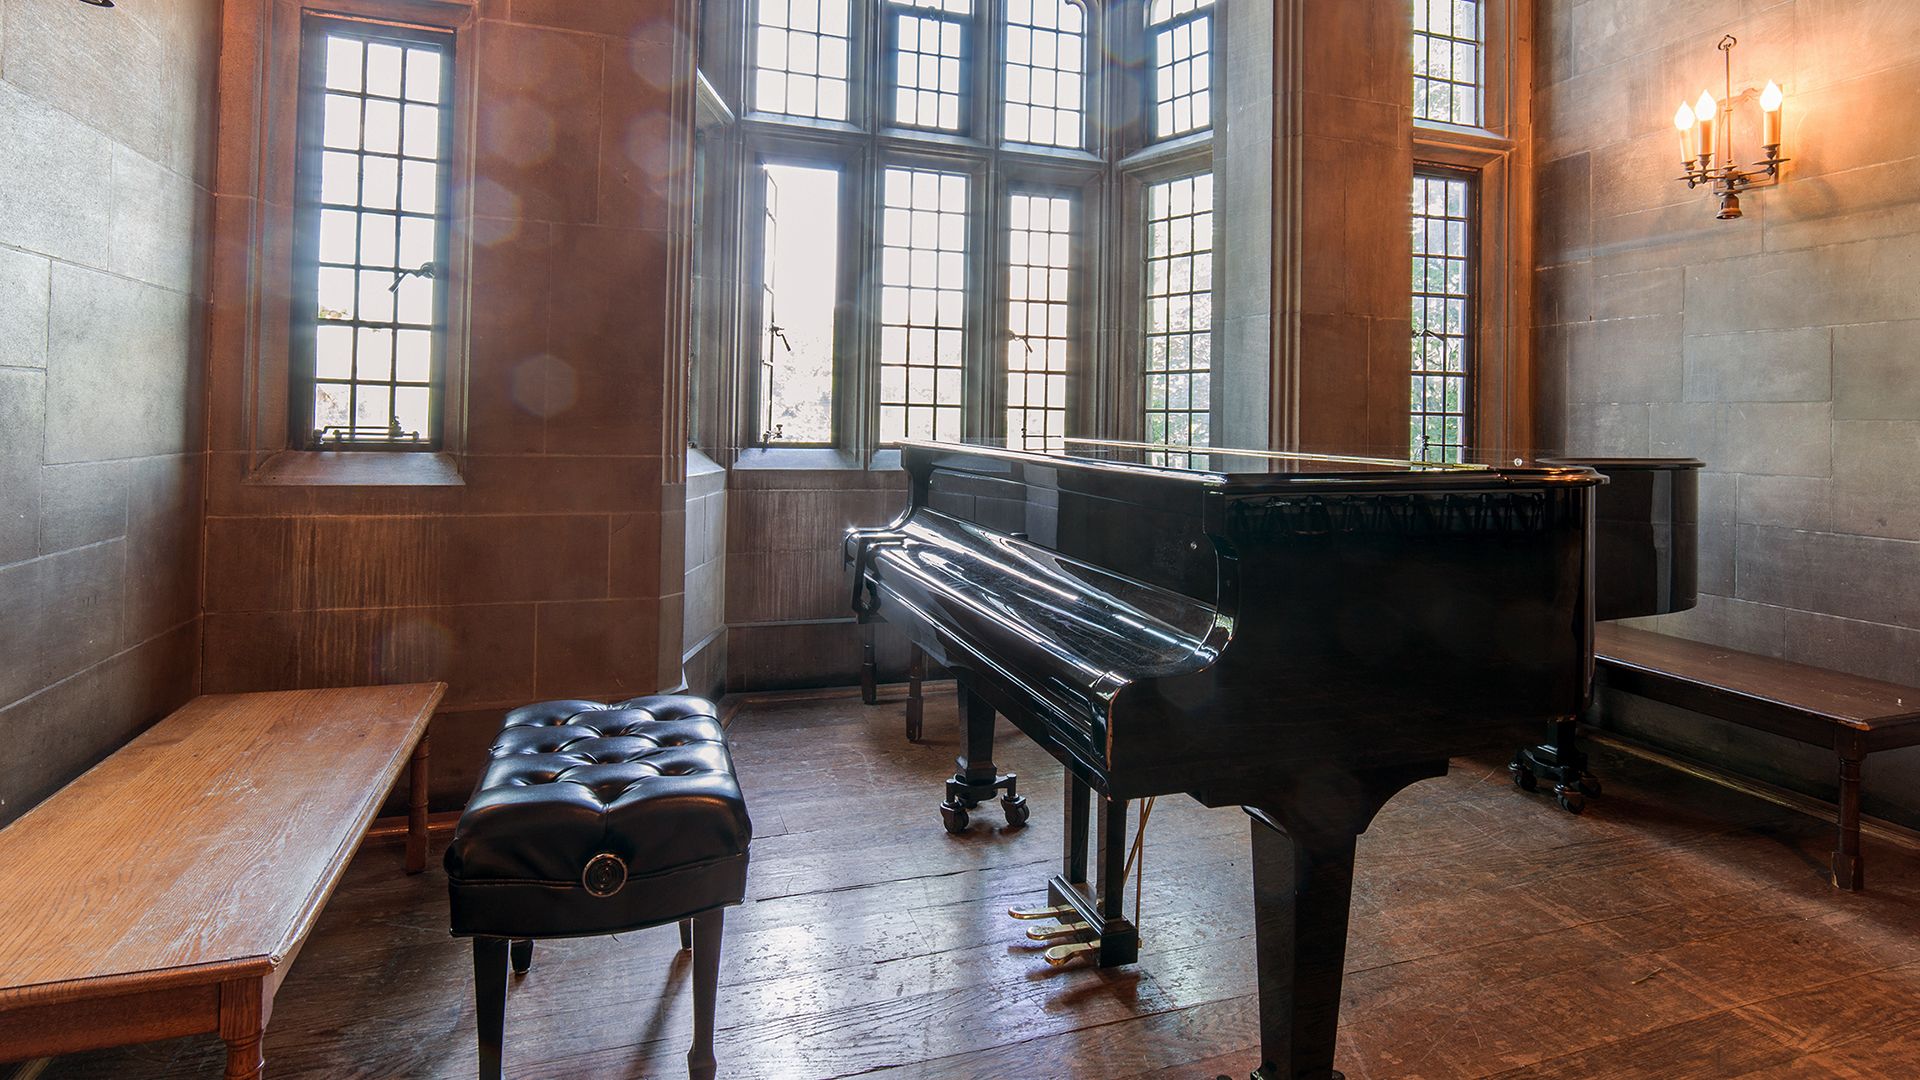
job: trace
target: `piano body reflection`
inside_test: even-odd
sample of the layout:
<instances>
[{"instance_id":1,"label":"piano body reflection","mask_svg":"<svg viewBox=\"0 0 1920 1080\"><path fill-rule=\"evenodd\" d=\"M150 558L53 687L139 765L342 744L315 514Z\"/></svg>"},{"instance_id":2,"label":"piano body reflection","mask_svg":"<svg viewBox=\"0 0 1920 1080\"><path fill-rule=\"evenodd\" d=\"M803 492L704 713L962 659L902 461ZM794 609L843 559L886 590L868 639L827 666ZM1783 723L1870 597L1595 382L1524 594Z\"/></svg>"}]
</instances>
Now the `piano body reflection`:
<instances>
[{"instance_id":1,"label":"piano body reflection","mask_svg":"<svg viewBox=\"0 0 1920 1080\"><path fill-rule=\"evenodd\" d=\"M1102 965L1134 961L1138 935L1121 910L1128 800L1183 792L1210 806L1243 806L1250 816L1264 1080L1331 1077L1356 839L1384 803L1408 784L1445 773L1450 755L1499 742L1515 723L1578 714L1590 694L1592 655L1591 496L1601 477L1586 468L1454 466L1225 451L1190 453L1130 444L1070 442L1067 454L1034 454L986 446L909 442L902 448L911 504L891 525L847 533L854 607L862 622L885 618L956 677L964 707L965 747L942 808L950 828L965 828L965 812L1000 794L1011 821L1025 819L1015 777L997 774L990 756L997 712L1065 764L1067 825L1062 869L1049 884L1050 902L1091 939L1084 945ZM1088 882L1089 831L1097 856Z\"/></svg>"}]
</instances>

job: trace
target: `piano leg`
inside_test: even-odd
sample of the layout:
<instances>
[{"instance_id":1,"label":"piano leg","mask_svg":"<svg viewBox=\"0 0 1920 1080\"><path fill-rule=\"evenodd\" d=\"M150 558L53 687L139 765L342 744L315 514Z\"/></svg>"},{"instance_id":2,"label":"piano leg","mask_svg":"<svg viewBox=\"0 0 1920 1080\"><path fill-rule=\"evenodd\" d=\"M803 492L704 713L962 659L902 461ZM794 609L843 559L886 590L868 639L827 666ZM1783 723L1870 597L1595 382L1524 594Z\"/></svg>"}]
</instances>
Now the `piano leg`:
<instances>
[{"instance_id":1,"label":"piano leg","mask_svg":"<svg viewBox=\"0 0 1920 1080\"><path fill-rule=\"evenodd\" d=\"M1089 840L1091 824L1090 806L1091 788L1071 771L1067 769L1065 800L1066 827L1064 832L1062 878L1072 885L1084 885L1087 879Z\"/></svg>"},{"instance_id":2,"label":"piano leg","mask_svg":"<svg viewBox=\"0 0 1920 1080\"><path fill-rule=\"evenodd\" d=\"M905 712L906 722L906 738L912 742L917 742L922 738L923 718L923 684L925 672L925 654L917 644L911 647L908 672L908 692Z\"/></svg>"},{"instance_id":3,"label":"piano leg","mask_svg":"<svg viewBox=\"0 0 1920 1080\"><path fill-rule=\"evenodd\" d=\"M864 704L873 705L877 703L877 671L875 638L876 632L874 623L866 622L861 625L862 641L862 661L860 675L861 696ZM914 654L918 656L917 646Z\"/></svg>"},{"instance_id":4,"label":"piano leg","mask_svg":"<svg viewBox=\"0 0 1920 1080\"><path fill-rule=\"evenodd\" d=\"M1262 1062L1259 1080L1328 1080L1342 1075L1333 1069L1356 837L1311 848L1293 841L1284 831L1256 818L1251 825Z\"/></svg>"},{"instance_id":5,"label":"piano leg","mask_svg":"<svg viewBox=\"0 0 1920 1080\"><path fill-rule=\"evenodd\" d=\"M991 758L996 714L988 702L962 683L960 689L966 753L956 761L957 772L946 784L946 799L940 807L947 831L957 834L965 831L970 823L968 811L998 795L1009 826L1015 828L1023 826L1029 818L1030 810L1024 797L1017 795L1017 775L998 773Z\"/></svg>"}]
</instances>

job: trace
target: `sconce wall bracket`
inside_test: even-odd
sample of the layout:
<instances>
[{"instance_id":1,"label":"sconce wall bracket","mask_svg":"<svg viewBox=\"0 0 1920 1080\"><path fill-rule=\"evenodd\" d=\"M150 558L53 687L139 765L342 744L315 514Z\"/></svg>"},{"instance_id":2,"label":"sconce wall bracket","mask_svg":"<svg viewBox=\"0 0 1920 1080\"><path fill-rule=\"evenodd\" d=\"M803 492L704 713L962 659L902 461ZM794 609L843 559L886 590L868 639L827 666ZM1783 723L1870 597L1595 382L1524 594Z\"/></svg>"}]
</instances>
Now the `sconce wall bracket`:
<instances>
[{"instance_id":1,"label":"sconce wall bracket","mask_svg":"<svg viewBox=\"0 0 1920 1080\"><path fill-rule=\"evenodd\" d=\"M1791 160L1780 153L1777 99L1773 110L1767 109L1765 99L1761 100L1763 140L1763 158L1745 166L1733 163L1731 122L1736 101L1754 98L1757 93L1749 88L1736 97L1731 88L1731 53L1739 41L1729 33L1715 46L1724 56L1724 93L1712 116L1697 117L1699 122L1714 124L1719 146L1708 145L1713 141L1703 134L1701 139L1703 152L1683 159L1685 175L1679 178L1691 189L1706 186L1719 200L1718 220L1733 220L1743 216L1740 199L1741 193L1758 188L1778 185L1782 165ZM1771 84L1768 93L1778 94ZM1682 131L1683 146L1688 133Z\"/></svg>"}]
</instances>

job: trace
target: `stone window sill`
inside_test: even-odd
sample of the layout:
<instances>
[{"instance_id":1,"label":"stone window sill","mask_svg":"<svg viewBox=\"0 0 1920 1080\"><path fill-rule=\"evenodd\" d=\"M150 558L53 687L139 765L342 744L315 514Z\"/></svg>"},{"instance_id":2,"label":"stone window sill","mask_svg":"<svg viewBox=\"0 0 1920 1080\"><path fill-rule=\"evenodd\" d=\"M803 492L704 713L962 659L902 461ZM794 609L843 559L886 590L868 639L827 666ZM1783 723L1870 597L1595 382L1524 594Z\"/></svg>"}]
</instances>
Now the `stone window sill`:
<instances>
[{"instance_id":1,"label":"stone window sill","mask_svg":"<svg viewBox=\"0 0 1920 1080\"><path fill-rule=\"evenodd\" d=\"M465 486L456 459L450 454L438 452L283 451L272 456L249 477L248 483L269 486L444 487Z\"/></svg>"}]
</instances>

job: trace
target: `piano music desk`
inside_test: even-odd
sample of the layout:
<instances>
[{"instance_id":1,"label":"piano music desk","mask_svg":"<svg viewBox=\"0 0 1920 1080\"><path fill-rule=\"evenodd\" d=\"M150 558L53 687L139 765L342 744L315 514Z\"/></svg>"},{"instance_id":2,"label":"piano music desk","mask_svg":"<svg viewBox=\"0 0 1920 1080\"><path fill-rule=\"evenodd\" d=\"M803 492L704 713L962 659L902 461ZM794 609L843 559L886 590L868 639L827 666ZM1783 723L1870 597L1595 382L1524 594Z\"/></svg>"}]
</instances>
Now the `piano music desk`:
<instances>
[{"instance_id":1,"label":"piano music desk","mask_svg":"<svg viewBox=\"0 0 1920 1080\"><path fill-rule=\"evenodd\" d=\"M0 1062L215 1032L227 1043L226 1078L253 1080L263 1072L262 1038L277 990L388 792L405 772L411 784L406 869L421 871L426 857L427 725L446 687L428 684L197 697L0 832L0 1040Z\"/></svg>"}]
</instances>

